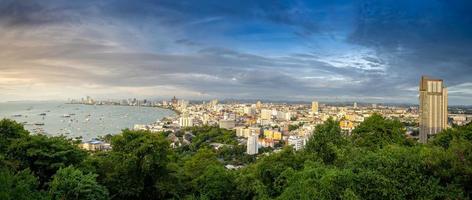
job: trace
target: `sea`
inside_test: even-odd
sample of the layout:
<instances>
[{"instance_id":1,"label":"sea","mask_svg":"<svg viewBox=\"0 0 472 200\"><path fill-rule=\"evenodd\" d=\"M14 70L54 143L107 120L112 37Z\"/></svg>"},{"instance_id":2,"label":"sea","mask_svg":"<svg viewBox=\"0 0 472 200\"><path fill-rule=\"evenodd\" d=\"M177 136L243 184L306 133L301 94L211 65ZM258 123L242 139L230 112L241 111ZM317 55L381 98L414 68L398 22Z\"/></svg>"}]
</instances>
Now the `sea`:
<instances>
[{"instance_id":1,"label":"sea","mask_svg":"<svg viewBox=\"0 0 472 200\"><path fill-rule=\"evenodd\" d=\"M80 137L84 141L108 134L118 134L124 129L129 128L133 128L135 124L151 124L165 117L176 115L173 111L166 109L154 107L126 106L104 105L69 104L65 102L49 101L43 101L39 102L10 102L0 103L0 118L8 118L24 124L24 127L33 134L44 134L52 136L63 135L70 138L75 138Z\"/></svg>"}]
</instances>

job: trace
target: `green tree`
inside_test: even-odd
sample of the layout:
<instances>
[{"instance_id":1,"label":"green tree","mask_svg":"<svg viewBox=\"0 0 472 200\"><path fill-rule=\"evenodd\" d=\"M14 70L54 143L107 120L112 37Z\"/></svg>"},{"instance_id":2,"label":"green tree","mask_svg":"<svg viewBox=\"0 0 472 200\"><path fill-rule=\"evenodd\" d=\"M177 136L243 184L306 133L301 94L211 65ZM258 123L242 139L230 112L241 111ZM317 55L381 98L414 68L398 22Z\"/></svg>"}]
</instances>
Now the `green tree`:
<instances>
[{"instance_id":1,"label":"green tree","mask_svg":"<svg viewBox=\"0 0 472 200\"><path fill-rule=\"evenodd\" d=\"M226 146L222 147L217 151L218 157L219 158L223 160L227 164L241 165L242 164L248 164L255 161L255 156L246 154L246 146L244 145L237 145L233 146Z\"/></svg>"},{"instance_id":2,"label":"green tree","mask_svg":"<svg viewBox=\"0 0 472 200\"><path fill-rule=\"evenodd\" d=\"M72 200L104 200L108 199L108 191L104 186L100 185L96 182L96 174L88 173L90 174L85 174L81 171L72 167L60 168L53 177L53 179L50 185L49 193L50 193L52 199L63 200L63 199Z\"/></svg>"},{"instance_id":3,"label":"green tree","mask_svg":"<svg viewBox=\"0 0 472 200\"><path fill-rule=\"evenodd\" d=\"M82 150L71 140L61 136L57 137L48 137L44 135L31 135L33 136L23 137L14 141L10 146L7 153L7 158L16 162L17 162L19 169L24 169L28 168L32 170L39 179L42 186L43 185L50 180L50 179L59 168L71 165L78 165L86 158L87 154L84 150Z\"/></svg>"},{"instance_id":4,"label":"green tree","mask_svg":"<svg viewBox=\"0 0 472 200\"><path fill-rule=\"evenodd\" d=\"M356 185L356 192L364 199L382 199L386 198L399 199L443 199L447 198L456 199L461 199L462 195L456 188L446 187L440 184L440 181L437 176L431 176L431 170L428 170L429 166L428 157L437 153L432 152L427 148L420 146L411 147L398 145L391 145L378 150L364 153L360 155L352 156L350 163L347 167L354 170L357 173L356 178L358 181Z\"/></svg>"},{"instance_id":5,"label":"green tree","mask_svg":"<svg viewBox=\"0 0 472 200\"><path fill-rule=\"evenodd\" d=\"M197 149L208 147L210 143L221 143L225 144L236 145L238 144L236 135L234 131L232 130L221 129L217 127L205 126L201 127L194 127L186 129L188 130L194 134L195 134L195 136L192 140L192 144L190 146L190 150L194 151L195 152L199 150Z\"/></svg>"},{"instance_id":6,"label":"green tree","mask_svg":"<svg viewBox=\"0 0 472 200\"><path fill-rule=\"evenodd\" d=\"M216 165L221 165L221 164L217 159L216 154L210 149L204 148L199 150L196 154L190 157L191 158L184 162L184 171L186 175L192 179L194 179L199 176L206 171L208 167Z\"/></svg>"},{"instance_id":7,"label":"green tree","mask_svg":"<svg viewBox=\"0 0 472 200\"><path fill-rule=\"evenodd\" d=\"M253 192L263 195L265 193L268 197L273 198L279 195L285 186L284 176L280 176L285 170L289 169L293 169L298 170L302 168L305 161L307 159L304 154L299 154L290 147L285 147L282 151L263 158L256 163L255 164L253 172L256 178L260 180L264 187L264 193L257 191ZM258 190L261 188L257 188Z\"/></svg>"},{"instance_id":8,"label":"green tree","mask_svg":"<svg viewBox=\"0 0 472 200\"><path fill-rule=\"evenodd\" d=\"M23 125L9 119L3 119L1 120L0 121L0 153L5 153L8 147L9 147L13 140L29 136L29 132L24 129Z\"/></svg>"},{"instance_id":9,"label":"green tree","mask_svg":"<svg viewBox=\"0 0 472 200\"><path fill-rule=\"evenodd\" d=\"M342 146L346 144L346 141L341 132L340 128L339 123L331 118L330 118L323 124L317 125L313 134L307 143L306 147L306 151L315 153L319 157L321 158L323 162L327 164L331 164L335 161L338 156L338 149Z\"/></svg>"},{"instance_id":10,"label":"green tree","mask_svg":"<svg viewBox=\"0 0 472 200\"><path fill-rule=\"evenodd\" d=\"M215 165L211 165L199 176L193 180L197 186L197 192L201 199L235 199L235 190L236 188L233 182L233 177L230 172L225 170L224 166Z\"/></svg>"},{"instance_id":11,"label":"green tree","mask_svg":"<svg viewBox=\"0 0 472 200\"><path fill-rule=\"evenodd\" d=\"M378 114L374 114L367 118L352 131L352 138L355 145L363 147L372 148L381 148L389 144L400 144L406 142L406 136L405 134L406 130L401 122L397 120L390 120L385 118Z\"/></svg>"},{"instance_id":12,"label":"green tree","mask_svg":"<svg viewBox=\"0 0 472 200\"><path fill-rule=\"evenodd\" d=\"M439 177L442 185L447 186L454 185L463 187L462 188L469 197L472 197L472 124L445 130L433 137L430 143L432 152L428 158L428 168L435 177Z\"/></svg>"},{"instance_id":13,"label":"green tree","mask_svg":"<svg viewBox=\"0 0 472 200\"><path fill-rule=\"evenodd\" d=\"M282 175L286 177L287 183L283 192L277 199L356 199L360 199L353 189L355 184L355 175L352 171L344 169L339 169L331 166L327 166L320 163L308 162L303 170L300 171L288 170Z\"/></svg>"},{"instance_id":14,"label":"green tree","mask_svg":"<svg viewBox=\"0 0 472 200\"><path fill-rule=\"evenodd\" d=\"M38 190L39 182L36 177L32 174L30 170L26 169L21 171L17 173L13 173L5 168L0 168L0 199L5 200L28 200L35 199L39 200L42 199L46 199L46 195Z\"/></svg>"},{"instance_id":15,"label":"green tree","mask_svg":"<svg viewBox=\"0 0 472 200\"><path fill-rule=\"evenodd\" d=\"M453 140L462 140L470 142L472 142L472 122L467 125L453 128L451 128L444 130L440 133L435 135L430 141L431 144L445 148L449 148L450 144Z\"/></svg>"},{"instance_id":16,"label":"green tree","mask_svg":"<svg viewBox=\"0 0 472 200\"><path fill-rule=\"evenodd\" d=\"M142 199L167 198L172 192L168 190L172 185L173 181L168 167L169 161L169 154L173 153L169 150L169 142L160 134L154 134L148 131L140 131L124 130L121 134L117 135L112 138L112 151L98 156L95 162L99 176L99 182L106 186L109 190L113 199Z\"/></svg>"}]
</instances>

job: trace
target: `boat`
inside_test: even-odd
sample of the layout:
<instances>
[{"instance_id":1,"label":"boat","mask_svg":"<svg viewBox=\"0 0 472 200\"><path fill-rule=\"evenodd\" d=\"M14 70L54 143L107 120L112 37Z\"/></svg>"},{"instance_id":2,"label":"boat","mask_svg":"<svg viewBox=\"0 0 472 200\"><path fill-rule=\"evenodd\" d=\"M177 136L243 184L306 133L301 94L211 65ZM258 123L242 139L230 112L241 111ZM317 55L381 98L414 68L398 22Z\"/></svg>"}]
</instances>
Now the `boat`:
<instances>
[{"instance_id":1,"label":"boat","mask_svg":"<svg viewBox=\"0 0 472 200\"><path fill-rule=\"evenodd\" d=\"M38 115L42 116L46 116L46 113L41 113Z\"/></svg>"},{"instance_id":2,"label":"boat","mask_svg":"<svg viewBox=\"0 0 472 200\"><path fill-rule=\"evenodd\" d=\"M44 129L38 127L38 128L33 129L33 131L35 134L42 135L46 133Z\"/></svg>"},{"instance_id":3,"label":"boat","mask_svg":"<svg viewBox=\"0 0 472 200\"><path fill-rule=\"evenodd\" d=\"M63 114L62 117L65 118L69 118L71 116L68 114Z\"/></svg>"},{"instance_id":4,"label":"boat","mask_svg":"<svg viewBox=\"0 0 472 200\"><path fill-rule=\"evenodd\" d=\"M34 123L34 125L41 126L46 125L42 122L38 122Z\"/></svg>"},{"instance_id":5,"label":"boat","mask_svg":"<svg viewBox=\"0 0 472 200\"><path fill-rule=\"evenodd\" d=\"M22 115L20 114L16 114L12 115L12 117L22 117Z\"/></svg>"}]
</instances>

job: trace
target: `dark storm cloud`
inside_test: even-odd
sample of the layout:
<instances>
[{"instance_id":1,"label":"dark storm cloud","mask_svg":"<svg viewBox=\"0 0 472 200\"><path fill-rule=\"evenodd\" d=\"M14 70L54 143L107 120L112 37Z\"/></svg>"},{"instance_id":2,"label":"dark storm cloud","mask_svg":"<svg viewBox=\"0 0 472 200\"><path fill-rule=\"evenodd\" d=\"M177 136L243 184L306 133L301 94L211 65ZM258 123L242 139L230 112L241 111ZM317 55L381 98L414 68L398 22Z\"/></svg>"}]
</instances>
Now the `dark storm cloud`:
<instances>
[{"instance_id":1,"label":"dark storm cloud","mask_svg":"<svg viewBox=\"0 0 472 200\"><path fill-rule=\"evenodd\" d=\"M351 37L351 42L375 48L389 64L388 74L392 77L381 82L394 84L405 83L409 86L417 85L420 75L429 75L444 79L447 85L452 86L466 82L472 82L472 60L470 56L472 52L472 1L370 1L366 0L359 4L357 16L357 26Z\"/></svg>"},{"instance_id":2,"label":"dark storm cloud","mask_svg":"<svg viewBox=\"0 0 472 200\"><path fill-rule=\"evenodd\" d=\"M472 92L468 88L472 83L472 5L471 1L420 0L416 1L396 0L376 1L372 0L338 1L182 1L158 0L129 1L121 0L89 1L62 1L58 0L30 1L0 0L0 79L0 83L21 88L40 87L44 84L57 87L84 87L80 94L95 87L122 88L171 88L170 92L179 90L216 97L244 98L307 99L345 100L352 99L395 102L416 102L418 78L424 74L444 79L450 88L452 103L467 103L467 99L472 97Z\"/></svg>"}]
</instances>

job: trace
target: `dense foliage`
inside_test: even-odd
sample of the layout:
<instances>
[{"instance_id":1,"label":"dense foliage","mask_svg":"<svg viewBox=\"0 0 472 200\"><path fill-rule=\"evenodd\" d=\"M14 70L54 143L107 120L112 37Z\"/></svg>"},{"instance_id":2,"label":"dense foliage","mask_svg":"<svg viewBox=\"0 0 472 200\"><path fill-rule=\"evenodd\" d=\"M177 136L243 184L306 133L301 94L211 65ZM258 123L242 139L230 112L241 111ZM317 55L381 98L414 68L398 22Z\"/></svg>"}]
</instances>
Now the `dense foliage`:
<instances>
[{"instance_id":1,"label":"dense foliage","mask_svg":"<svg viewBox=\"0 0 472 200\"><path fill-rule=\"evenodd\" d=\"M166 137L169 133L156 133L126 130L119 134L108 138L113 147L112 151L92 153L79 149L76 142L63 137L49 137L29 134L19 123L5 119L0 121L0 199L190 199L469 199L472 195L472 124L448 129L437 135L427 144L420 144L405 136L405 127L399 121L387 119L379 115L373 115L355 129L351 135L344 135L337 121L330 119L318 126L304 149L297 152L288 146L277 152L271 152L257 157L245 155L245 145L239 145L234 132L213 127L194 127L176 135L193 132L192 144L172 149ZM225 164L246 165L242 168L237 170L225 169ZM221 148L214 148L213 143L224 144Z\"/></svg>"}]
</instances>

